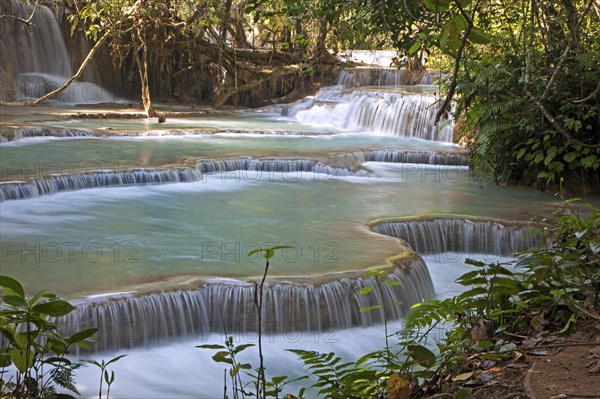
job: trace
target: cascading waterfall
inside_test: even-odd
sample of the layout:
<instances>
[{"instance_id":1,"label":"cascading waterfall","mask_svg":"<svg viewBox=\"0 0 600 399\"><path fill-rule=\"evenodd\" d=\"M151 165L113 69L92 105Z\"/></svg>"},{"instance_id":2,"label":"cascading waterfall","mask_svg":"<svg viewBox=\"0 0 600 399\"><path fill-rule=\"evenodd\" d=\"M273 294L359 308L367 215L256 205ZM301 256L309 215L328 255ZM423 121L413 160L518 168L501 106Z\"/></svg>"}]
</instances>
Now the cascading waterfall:
<instances>
[{"instance_id":1,"label":"cascading waterfall","mask_svg":"<svg viewBox=\"0 0 600 399\"><path fill-rule=\"evenodd\" d=\"M408 85L411 73L404 69L390 68L354 68L350 69L344 69L339 72L336 83L337 87L344 89L368 86L399 86ZM422 85L430 85L433 81L433 75L430 73L425 73L420 83Z\"/></svg>"},{"instance_id":2,"label":"cascading waterfall","mask_svg":"<svg viewBox=\"0 0 600 399\"><path fill-rule=\"evenodd\" d=\"M321 104L315 103L308 109L297 111L295 117L300 121L321 126L327 126L352 131L371 132L394 135L431 141L452 142L454 125L448 120L444 119L437 125L433 125L437 111L435 96L429 95L406 94L388 91L356 90L349 93L344 93L339 96L336 104Z\"/></svg>"},{"instance_id":3,"label":"cascading waterfall","mask_svg":"<svg viewBox=\"0 0 600 399\"><path fill-rule=\"evenodd\" d=\"M257 328L257 314L254 306L255 288L253 284L229 280L224 282L212 281L195 290L182 290L154 293L134 297L128 296L100 301L88 300L78 304L76 310L59 321L59 327L68 334L88 326L97 326L102 331L93 350L112 350L142 346L170 340L176 337L196 336L221 332L255 332ZM397 267L388 276L390 280L399 281L401 285L379 285L372 279L344 277L319 284L269 281L264 292L263 317L265 334L283 334L298 331L312 331L316 332L371 325L382 321L385 310L387 319L396 319L406 315L411 305L433 296L433 286L426 265L416 256L414 261L407 267ZM380 305L379 309L369 312L361 312L361 308ZM363 287L372 287L372 291L366 295L358 294ZM395 301L403 304L391 306Z\"/></svg>"},{"instance_id":4,"label":"cascading waterfall","mask_svg":"<svg viewBox=\"0 0 600 399\"><path fill-rule=\"evenodd\" d=\"M374 232L404 240L420 255L436 254L446 252L458 252L464 254L482 253L500 256L507 256L518 252L537 247L543 243L541 234L535 231L535 226L529 225L505 224L495 221L481 221L465 219L445 219L395 221L388 221L376 223L372 228Z\"/></svg>"},{"instance_id":5,"label":"cascading waterfall","mask_svg":"<svg viewBox=\"0 0 600 399\"><path fill-rule=\"evenodd\" d=\"M29 138L38 137L57 137L62 138L85 137L90 137L94 135L90 132L85 130L73 129L60 129L38 128L19 128L13 132L13 141Z\"/></svg>"},{"instance_id":6,"label":"cascading waterfall","mask_svg":"<svg viewBox=\"0 0 600 399\"><path fill-rule=\"evenodd\" d=\"M340 176L366 176L368 172L357 167L350 169L346 167L331 165L319 160L305 159L261 158L241 157L237 158L206 160L196 161L196 168L182 168L154 170L147 169L118 171L94 171L87 173L58 175L45 178L37 178L27 182L16 181L0 182L0 201L24 199L54 194L58 192L93 188L151 184L162 184L201 181L204 175L241 171L254 172L244 176L232 176L233 179L257 180L270 177L256 172L275 173L284 173L287 180L301 178L303 173L325 174L330 177ZM412 163L436 165L467 166L468 162L463 154L445 153L430 151L373 150L336 154L338 157L349 158L359 164L366 162ZM25 128L15 131L15 137L33 137L42 136L73 137L90 135L87 131L70 129L52 130L41 128Z\"/></svg>"},{"instance_id":7,"label":"cascading waterfall","mask_svg":"<svg viewBox=\"0 0 600 399\"><path fill-rule=\"evenodd\" d=\"M171 169L169 170L138 170L119 172L114 171L86 173L70 175L61 175L48 178L34 179L30 182L14 182L0 183L0 201L24 199L46 195L54 194L58 192L103 187L135 185L140 184L158 184L197 181L201 179L201 174L195 169Z\"/></svg>"},{"instance_id":8,"label":"cascading waterfall","mask_svg":"<svg viewBox=\"0 0 600 399\"><path fill-rule=\"evenodd\" d=\"M464 154L456 153L439 152L431 151L407 151L390 149L388 150L359 151L349 154L343 154L343 156L351 157L361 163L368 162L399 163L409 163L420 164L439 165L468 166L468 160Z\"/></svg>"},{"instance_id":9,"label":"cascading waterfall","mask_svg":"<svg viewBox=\"0 0 600 399\"><path fill-rule=\"evenodd\" d=\"M33 179L29 182L8 182L0 183L0 201L24 199L66 191L103 187L190 182L201 181L203 175L240 171L259 172L244 176L244 179L258 180L269 176L263 176L261 172L276 173L287 173L286 177L296 179L301 177L300 172L308 172L324 174L331 176L346 176L357 174L345 168L328 165L319 161L307 159L253 159L249 157L240 158L213 160L202 160L197 162L196 168L185 168L153 170L104 171L67 175L61 175L44 178ZM293 172L294 176L288 174Z\"/></svg>"},{"instance_id":10,"label":"cascading waterfall","mask_svg":"<svg viewBox=\"0 0 600 399\"><path fill-rule=\"evenodd\" d=\"M0 97L4 100L34 100L53 90L63 86L73 73L67 48L61 32L61 26L53 10L44 5L38 4L25 4L21 1L11 0L2 0L3 14L19 17L26 20L32 16L32 24L26 30L21 22L10 18L3 19L1 27L3 39L0 48L2 55L2 61L0 65L0 75L6 82L15 83L10 85L3 85ZM62 102L80 104L86 103L117 102L116 96L94 83L81 81L75 81L64 91L58 95L54 99Z\"/></svg>"}]
</instances>

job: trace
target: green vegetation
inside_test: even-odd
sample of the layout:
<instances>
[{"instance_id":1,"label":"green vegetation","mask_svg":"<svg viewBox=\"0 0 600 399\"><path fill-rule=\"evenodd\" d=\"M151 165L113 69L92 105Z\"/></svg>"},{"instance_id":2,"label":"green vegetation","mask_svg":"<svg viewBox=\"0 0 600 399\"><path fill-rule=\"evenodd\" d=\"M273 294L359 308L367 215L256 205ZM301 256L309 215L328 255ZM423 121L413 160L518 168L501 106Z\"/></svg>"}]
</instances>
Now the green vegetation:
<instances>
[{"instance_id":1,"label":"green vegetation","mask_svg":"<svg viewBox=\"0 0 600 399\"><path fill-rule=\"evenodd\" d=\"M2 347L0 351L0 393L4 396L20 398L38 398L55 397L55 385L78 394L74 381L74 372L83 365L78 362L73 363L65 357L73 346L88 348L88 344L84 342L98 331L95 327L78 332L67 338L60 334L55 323L49 317L62 317L75 309L71 304L43 291L30 298L26 297L24 290L19 282L7 276L0 276L0 285L4 290L0 304L0 331L2 335ZM4 380L8 367L14 367L17 371L11 379ZM64 394L59 397L72 397Z\"/></svg>"},{"instance_id":2,"label":"green vegetation","mask_svg":"<svg viewBox=\"0 0 600 399\"><path fill-rule=\"evenodd\" d=\"M96 365L101 368L99 399L102 399L102 378L109 385L105 398L109 399L110 387L114 380L114 371L109 375L105 367L123 357L116 357L108 362L82 361L75 362L67 358L73 347L89 349L89 340L98 332L98 328L89 328L76 332L70 336L64 336L52 319L63 317L76 309L69 303L52 294L42 291L37 293L32 297L26 297L23 286L16 280L7 276L0 276L0 285L4 292L0 299L0 386L0 398L32 399L75 398L69 394L55 392L58 387L76 394L80 394L75 385L75 372L87 362Z\"/></svg>"}]
</instances>

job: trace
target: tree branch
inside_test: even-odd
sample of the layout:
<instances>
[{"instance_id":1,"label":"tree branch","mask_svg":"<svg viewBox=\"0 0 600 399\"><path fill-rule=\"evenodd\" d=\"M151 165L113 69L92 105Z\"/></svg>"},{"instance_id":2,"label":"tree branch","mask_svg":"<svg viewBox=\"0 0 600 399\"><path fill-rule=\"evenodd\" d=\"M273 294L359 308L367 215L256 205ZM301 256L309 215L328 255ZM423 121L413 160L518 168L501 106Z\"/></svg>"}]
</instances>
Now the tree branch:
<instances>
[{"instance_id":1,"label":"tree branch","mask_svg":"<svg viewBox=\"0 0 600 399\"><path fill-rule=\"evenodd\" d=\"M535 101L537 106L546 118L557 131L564 137L568 140L587 148L594 149L600 148L600 144L588 144L580 141L574 138L553 116L547 109L542 102L537 100L529 90L526 90L527 95L534 101Z\"/></svg>"},{"instance_id":2,"label":"tree branch","mask_svg":"<svg viewBox=\"0 0 600 399\"><path fill-rule=\"evenodd\" d=\"M549 96L552 88L559 74L563 68L574 41L574 37L571 36L568 43L563 52L556 67L553 72L549 81L548 82L542 95L538 101L541 102L545 101ZM574 28L574 31L577 31L581 25L585 16L590 11L593 4L595 0L590 0L588 5L580 15Z\"/></svg>"},{"instance_id":3,"label":"tree branch","mask_svg":"<svg viewBox=\"0 0 600 399\"><path fill-rule=\"evenodd\" d=\"M457 85L457 78L461 60L462 60L462 55L467 43L468 37L474 25L472 19L466 13L458 1L454 0L461 13L465 18L468 24L463 36L460 47L459 47L455 61L451 82L446 96L437 113L435 119L434 124L437 124L444 114L454 95ZM474 9L479 5L479 1L475 4Z\"/></svg>"}]
</instances>

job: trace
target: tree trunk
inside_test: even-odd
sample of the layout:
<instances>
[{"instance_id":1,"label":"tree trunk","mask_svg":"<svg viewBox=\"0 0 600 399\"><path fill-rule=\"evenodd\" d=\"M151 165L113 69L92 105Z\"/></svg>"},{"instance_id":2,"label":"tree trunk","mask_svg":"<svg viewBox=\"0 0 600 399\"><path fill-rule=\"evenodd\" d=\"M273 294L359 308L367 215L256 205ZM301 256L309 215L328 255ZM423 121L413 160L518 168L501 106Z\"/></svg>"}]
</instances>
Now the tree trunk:
<instances>
[{"instance_id":1,"label":"tree trunk","mask_svg":"<svg viewBox=\"0 0 600 399\"><path fill-rule=\"evenodd\" d=\"M136 25L137 25L134 37L138 41L137 45L138 49L134 50L135 58L137 64L141 82L141 97L144 109L149 118L159 117L159 122L160 120L159 114L154 109L152 105L150 90L148 69L148 53L149 49L147 43L144 32L148 29L146 25L145 10L146 6L144 0L141 0L135 5L139 7L136 11L138 19ZM143 52L141 58L140 56L139 51Z\"/></svg>"}]
</instances>

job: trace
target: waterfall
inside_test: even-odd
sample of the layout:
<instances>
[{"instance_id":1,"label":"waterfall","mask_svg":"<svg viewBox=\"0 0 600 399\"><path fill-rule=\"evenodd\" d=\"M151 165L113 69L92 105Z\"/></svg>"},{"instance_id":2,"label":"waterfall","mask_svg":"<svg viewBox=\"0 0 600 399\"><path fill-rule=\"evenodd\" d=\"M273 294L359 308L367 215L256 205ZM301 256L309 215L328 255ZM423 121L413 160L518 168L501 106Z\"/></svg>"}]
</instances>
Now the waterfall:
<instances>
[{"instance_id":1,"label":"waterfall","mask_svg":"<svg viewBox=\"0 0 600 399\"><path fill-rule=\"evenodd\" d=\"M19 140L27 138L38 137L89 137L94 135L90 132L85 130L73 129L63 129L35 128L20 128L15 130L13 134L13 141Z\"/></svg>"},{"instance_id":2,"label":"waterfall","mask_svg":"<svg viewBox=\"0 0 600 399\"><path fill-rule=\"evenodd\" d=\"M257 332L257 315L254 307L255 287L250 283L215 280L193 290L180 290L101 300L86 300L76 304L76 311L56 321L64 334L71 335L75 330L97 325L101 332L94 349L98 351L137 347L171 340L176 337L198 336L218 332ZM385 284L377 285L374 279L344 277L319 284L269 281L264 291L263 318L265 335L305 331L317 332L371 325L382 321L384 310L388 319L397 319L405 315L412 305L434 295L432 283L426 266L418 257L407 267L397 267L387 276L390 280L399 281L401 285L390 286ZM370 312L361 312L361 307L382 306ZM368 294L362 295L358 292L366 286L374 289ZM390 305L399 301L402 305Z\"/></svg>"},{"instance_id":3,"label":"waterfall","mask_svg":"<svg viewBox=\"0 0 600 399\"><path fill-rule=\"evenodd\" d=\"M234 179L252 181L274 178L273 173L282 173L286 181L295 181L301 178L307 173L327 175L327 179L345 176L367 176L368 172L357 165L369 161L393 163L415 163L437 165L468 165L463 154L443 153L430 151L373 150L336 154L338 158L350 159L353 166L335 165L339 160L333 159L333 164L313 159L255 158L248 157L217 159L204 159L197 161L195 168L149 169L118 171L101 171L86 173L58 175L45 178L36 178L26 182L17 181L0 182L0 201L25 199L35 197L54 194L58 192L103 187L190 182L202 181L204 175L224 174L229 172L246 171L252 173L230 176ZM86 136L92 134L86 131L67 129L57 131L41 128L24 128L16 131L14 135L15 139L24 137L49 136L67 137Z\"/></svg>"},{"instance_id":4,"label":"waterfall","mask_svg":"<svg viewBox=\"0 0 600 399\"><path fill-rule=\"evenodd\" d=\"M93 188L135 185L176 183L201 181L203 175L240 171L249 171L253 174L233 176L234 179L243 179L253 181L258 181L262 178L273 178L269 173L284 173L287 180L298 180L303 172L328 175L329 177L354 175L358 173L345 168L329 165L319 161L307 159L253 159L249 157L227 159L198 161L195 168L185 168L154 170L102 171L96 172L54 176L46 178L39 178L33 179L29 182L0 182L0 201L24 199L41 196L54 194L58 192ZM262 171L269 174L263 176Z\"/></svg>"},{"instance_id":5,"label":"waterfall","mask_svg":"<svg viewBox=\"0 0 600 399\"><path fill-rule=\"evenodd\" d=\"M201 175L196 169L185 169L150 170L136 170L120 172L112 171L53 176L48 178L34 179L30 183L20 182L12 182L0 183L0 201L23 199L54 194L58 192L91 188L147 184L159 184L197 181L201 179Z\"/></svg>"},{"instance_id":6,"label":"waterfall","mask_svg":"<svg viewBox=\"0 0 600 399\"><path fill-rule=\"evenodd\" d=\"M327 174L333 176L346 176L355 174L356 173L346 168L329 165L320 161L308 159L286 159L276 158L254 159L250 157L215 160L202 160L197 163L197 169L202 173L220 173L234 171L246 171L263 172L286 173L309 172Z\"/></svg>"},{"instance_id":7,"label":"waterfall","mask_svg":"<svg viewBox=\"0 0 600 399\"><path fill-rule=\"evenodd\" d=\"M456 252L464 254L482 253L499 256L505 256L536 247L543 243L541 234L535 231L535 226L529 225L504 224L494 221L481 221L455 218L457 219L440 219L380 222L371 227L374 232L404 240L420 255L436 254L446 252Z\"/></svg>"},{"instance_id":8,"label":"waterfall","mask_svg":"<svg viewBox=\"0 0 600 399\"><path fill-rule=\"evenodd\" d=\"M61 24L55 15L55 11L44 5L38 4L28 4L15 0L2 0L2 14L18 17L27 20L33 15L31 24L28 28L22 23L12 18L4 18L0 27L0 33L3 39L0 45L2 56L0 63L0 76L4 83L1 90L0 99L7 101L36 99L47 93L62 86L73 74L68 51L61 30ZM94 83L81 81L75 81L54 100L70 103L95 103L116 101L115 96Z\"/></svg>"},{"instance_id":9,"label":"waterfall","mask_svg":"<svg viewBox=\"0 0 600 399\"><path fill-rule=\"evenodd\" d=\"M344 89L369 86L400 86L409 85L409 81L412 73L404 69L390 68L364 68L356 68L344 69L339 72L336 83L338 87ZM433 81L433 75L427 71L419 83L430 85Z\"/></svg>"},{"instance_id":10,"label":"waterfall","mask_svg":"<svg viewBox=\"0 0 600 399\"><path fill-rule=\"evenodd\" d=\"M438 165L467 166L469 164L465 155L460 153L455 153L428 151L408 151L389 149L385 150L359 151L349 154L343 154L343 156L351 157L361 163L368 162L403 163Z\"/></svg>"}]
</instances>

